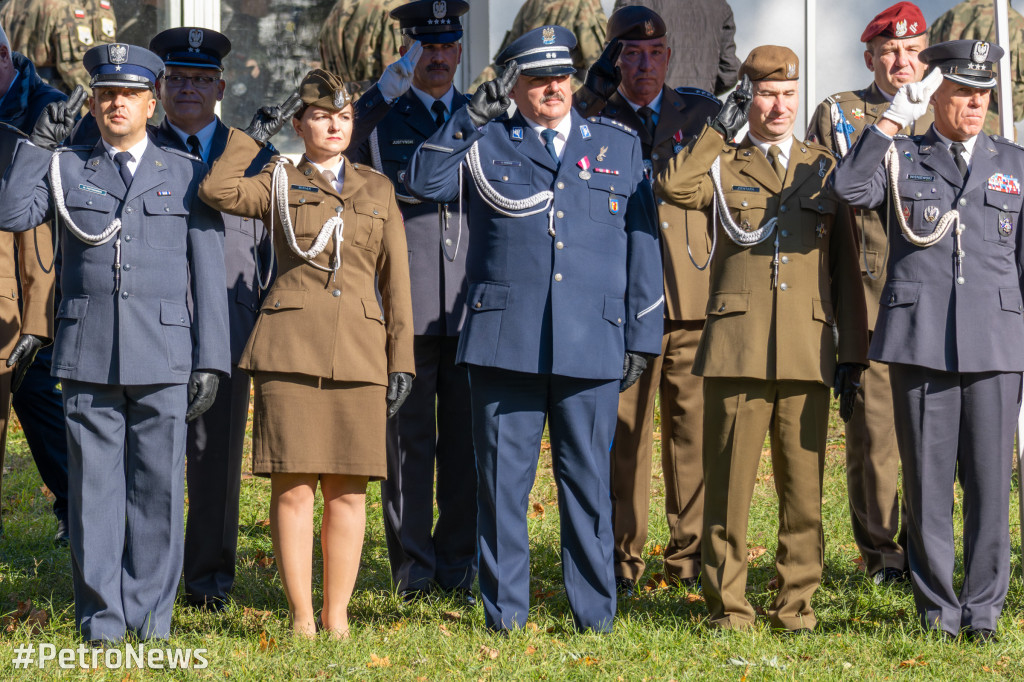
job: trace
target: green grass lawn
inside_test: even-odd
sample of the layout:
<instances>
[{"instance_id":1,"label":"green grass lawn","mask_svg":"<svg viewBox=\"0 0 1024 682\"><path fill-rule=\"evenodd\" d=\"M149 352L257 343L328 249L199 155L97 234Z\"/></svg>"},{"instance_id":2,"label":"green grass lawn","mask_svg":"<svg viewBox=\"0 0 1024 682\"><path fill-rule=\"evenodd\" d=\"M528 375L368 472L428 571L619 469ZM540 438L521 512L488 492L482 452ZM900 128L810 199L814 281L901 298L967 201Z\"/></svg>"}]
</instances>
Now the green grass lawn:
<instances>
[{"instance_id":1,"label":"green grass lawn","mask_svg":"<svg viewBox=\"0 0 1024 682\"><path fill-rule=\"evenodd\" d=\"M406 606L393 594L382 527L379 486L371 485L367 498L368 520L362 567L351 607L352 637L345 642L295 640L288 635L287 608L274 563L268 524L269 482L248 476L242 482L238 571L233 603L222 616L175 608L172 646L206 649L207 668L187 671L59 670L53 661L44 669L14 670L13 648L26 642L76 648L69 550L52 546L55 524L46 495L17 424L12 425L1 497L6 536L0 543L0 615L9 614L0 621L0 679L48 679L129 680L160 675L180 679L281 680L334 678L400 680L486 679L735 680L788 679L1024 679L1024 604L1018 500L1019 477L1014 475L1011 513L1012 577L997 644L945 643L918 630L910 587L877 587L862 573L849 525L844 467L844 437L834 411L828 450L824 507L826 562L823 584L813 602L820 624L814 634L789 638L773 633L766 624L744 633L709 630L700 592L657 588L661 548L667 541L662 478L657 468L652 492L647 587L637 598L622 601L612 635L578 634L573 629L562 584L558 544L558 516L548 451L542 452L538 478L531 497L532 579L533 601L528 628L503 638L485 630L482 607L464 609L444 599ZM768 458L764 458L754 497L748 545L768 550L750 561L749 599L762 610L771 602L777 507Z\"/></svg>"}]
</instances>

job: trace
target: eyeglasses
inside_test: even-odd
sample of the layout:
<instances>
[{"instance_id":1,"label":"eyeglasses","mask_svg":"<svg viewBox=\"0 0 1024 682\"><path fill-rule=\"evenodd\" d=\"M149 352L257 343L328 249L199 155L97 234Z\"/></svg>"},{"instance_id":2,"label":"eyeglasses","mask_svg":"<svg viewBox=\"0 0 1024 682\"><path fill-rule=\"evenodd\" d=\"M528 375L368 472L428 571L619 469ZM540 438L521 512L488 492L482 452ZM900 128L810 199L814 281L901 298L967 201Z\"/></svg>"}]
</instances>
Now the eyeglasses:
<instances>
[{"instance_id":1,"label":"eyeglasses","mask_svg":"<svg viewBox=\"0 0 1024 682\"><path fill-rule=\"evenodd\" d=\"M195 76L173 75L168 75L163 78L167 84L175 88L180 88L184 86L189 81L195 88L206 88L221 79L211 76Z\"/></svg>"}]
</instances>

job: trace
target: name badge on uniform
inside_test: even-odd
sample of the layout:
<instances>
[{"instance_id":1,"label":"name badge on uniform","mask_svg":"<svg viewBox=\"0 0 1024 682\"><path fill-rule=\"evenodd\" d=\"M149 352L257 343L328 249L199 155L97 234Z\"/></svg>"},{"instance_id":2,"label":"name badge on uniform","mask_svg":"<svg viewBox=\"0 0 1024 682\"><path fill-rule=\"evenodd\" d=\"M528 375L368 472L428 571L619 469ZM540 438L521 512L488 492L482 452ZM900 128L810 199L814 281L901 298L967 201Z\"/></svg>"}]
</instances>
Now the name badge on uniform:
<instances>
[{"instance_id":1,"label":"name badge on uniform","mask_svg":"<svg viewBox=\"0 0 1024 682\"><path fill-rule=\"evenodd\" d=\"M998 191L1004 193L1019 195L1021 192L1019 179L1011 175L1006 175L1002 173L997 173L989 176L987 184L988 189Z\"/></svg>"},{"instance_id":2,"label":"name badge on uniform","mask_svg":"<svg viewBox=\"0 0 1024 682\"><path fill-rule=\"evenodd\" d=\"M411 139L395 139L391 141L391 145L410 145L415 144L415 141Z\"/></svg>"},{"instance_id":3,"label":"name badge on uniform","mask_svg":"<svg viewBox=\"0 0 1024 682\"><path fill-rule=\"evenodd\" d=\"M511 139L520 141L523 140L523 127L513 127L511 130Z\"/></svg>"},{"instance_id":4,"label":"name badge on uniform","mask_svg":"<svg viewBox=\"0 0 1024 682\"><path fill-rule=\"evenodd\" d=\"M109 192L98 188L83 184L79 184L78 189L82 190L96 194L105 195Z\"/></svg>"},{"instance_id":5,"label":"name badge on uniform","mask_svg":"<svg viewBox=\"0 0 1024 682\"><path fill-rule=\"evenodd\" d=\"M610 213L613 214L617 214L621 211L621 206L619 198L615 197L614 195L610 195L608 204Z\"/></svg>"},{"instance_id":6,"label":"name badge on uniform","mask_svg":"<svg viewBox=\"0 0 1024 682\"><path fill-rule=\"evenodd\" d=\"M587 125L583 124L584 125L580 125L580 132L583 139L591 139L591 134Z\"/></svg>"},{"instance_id":7,"label":"name badge on uniform","mask_svg":"<svg viewBox=\"0 0 1024 682\"><path fill-rule=\"evenodd\" d=\"M315 192L319 192L319 188L311 186L308 186L292 184L290 187L291 189L296 190Z\"/></svg>"},{"instance_id":8,"label":"name badge on uniform","mask_svg":"<svg viewBox=\"0 0 1024 682\"><path fill-rule=\"evenodd\" d=\"M928 175L912 174L908 174L907 177L908 180L916 181L929 182L934 182L934 176Z\"/></svg>"},{"instance_id":9,"label":"name badge on uniform","mask_svg":"<svg viewBox=\"0 0 1024 682\"><path fill-rule=\"evenodd\" d=\"M731 187L733 191L756 192L760 192L760 188L753 186L741 186L735 185Z\"/></svg>"}]
</instances>

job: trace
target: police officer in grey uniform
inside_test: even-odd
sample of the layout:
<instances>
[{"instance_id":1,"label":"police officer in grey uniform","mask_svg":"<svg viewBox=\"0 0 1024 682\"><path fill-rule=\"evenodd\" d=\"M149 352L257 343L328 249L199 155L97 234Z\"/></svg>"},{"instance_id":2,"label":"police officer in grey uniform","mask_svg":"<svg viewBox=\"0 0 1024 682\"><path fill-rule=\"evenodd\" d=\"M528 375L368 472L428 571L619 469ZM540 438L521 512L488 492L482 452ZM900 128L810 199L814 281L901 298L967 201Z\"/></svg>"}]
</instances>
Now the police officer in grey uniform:
<instances>
[{"instance_id":1,"label":"police officer in grey uniform","mask_svg":"<svg viewBox=\"0 0 1024 682\"><path fill-rule=\"evenodd\" d=\"M188 505L184 552L185 600L190 604L214 610L222 610L234 580L237 549L240 478L251 384L247 373L234 371L256 319L263 296L257 279L268 278L273 264L267 234L261 221L222 213L232 374L219 382L217 397L210 409L189 425L186 452L187 463ZM156 86L166 117L154 133L157 144L191 154L210 165L225 150L229 129L215 113L215 107L224 95L226 84L222 77L222 62L232 47L227 37L215 31L196 27L179 27L162 31L151 40L149 48L165 61L165 73ZM250 166L249 175L256 175L273 156L273 147L263 149Z\"/></svg>"},{"instance_id":2,"label":"police officer in grey uniform","mask_svg":"<svg viewBox=\"0 0 1024 682\"><path fill-rule=\"evenodd\" d=\"M991 89L997 84L992 66L1004 52L997 44L962 40L937 44L920 53L931 72L922 81L902 86L882 119L866 130L834 176L837 193L854 206L887 210L891 254L869 358L889 364L897 439L903 468L908 514L908 560L918 614L925 628L985 641L993 640L1008 587L1010 563L1009 494L1014 431L1021 400L1021 373L1024 368L1024 326L1021 275L1024 270L1024 245L1022 241L1024 150L1011 142L982 132ZM953 586L955 548L952 517L955 479L963 486L963 584L958 595ZM908 137L895 134L926 112L930 100L934 105L935 122L924 135Z\"/></svg>"},{"instance_id":3,"label":"police officer in grey uniform","mask_svg":"<svg viewBox=\"0 0 1024 682\"><path fill-rule=\"evenodd\" d=\"M464 0L448 0L441 8L431 0L415 0L392 9L391 16L399 21L403 34L402 59L389 66L378 82L359 99L356 131L363 129L364 107L380 98L391 102L390 110L361 144L357 136L347 155L352 161L371 165L394 182L408 242L415 334L416 381L402 409L388 421L388 477L381 485L385 529L393 579L399 593L409 601L435 589L454 594L461 601L476 603L470 591L476 578L476 470L469 424L471 415L467 369L454 363L464 316L467 288L465 271L469 240L469 220L459 200L447 203L423 202L409 194L404 183L413 151L470 100L451 84L461 58L463 29L460 17L470 8ZM435 470L438 519L434 522ZM407 64L412 70L405 79L398 74Z\"/></svg>"},{"instance_id":4,"label":"police officer in grey uniform","mask_svg":"<svg viewBox=\"0 0 1024 682\"><path fill-rule=\"evenodd\" d=\"M103 138L94 146L51 151L67 136L82 100L80 89L65 103L49 104L32 131L31 144L21 143L0 190L0 225L9 230L23 231L58 215L63 242L62 301L59 309L52 371L62 382L69 451L69 512L76 624L85 640L119 641L129 632L140 638L168 638L173 604L182 564L186 419L194 419L213 403L219 376L230 372L222 229L218 216L196 197L206 166L200 161L149 142L145 126L156 105L152 90L164 64L154 53L137 46L116 43L94 47L84 56L94 94L88 102ZM185 298L191 286L191 311Z\"/></svg>"}]
</instances>

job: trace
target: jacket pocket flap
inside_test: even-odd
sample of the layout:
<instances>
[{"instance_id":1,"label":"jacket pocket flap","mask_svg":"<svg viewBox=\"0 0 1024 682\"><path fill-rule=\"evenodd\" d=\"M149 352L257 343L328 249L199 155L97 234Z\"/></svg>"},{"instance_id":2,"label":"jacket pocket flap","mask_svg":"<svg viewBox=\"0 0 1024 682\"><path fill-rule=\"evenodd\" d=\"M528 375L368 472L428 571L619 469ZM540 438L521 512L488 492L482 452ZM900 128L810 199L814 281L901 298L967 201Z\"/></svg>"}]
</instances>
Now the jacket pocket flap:
<instances>
[{"instance_id":1,"label":"jacket pocket flap","mask_svg":"<svg viewBox=\"0 0 1024 682\"><path fill-rule=\"evenodd\" d=\"M190 326L190 317L187 307L183 304L165 300L161 300L160 305L160 321L162 325L185 326Z\"/></svg>"},{"instance_id":2,"label":"jacket pocket flap","mask_svg":"<svg viewBox=\"0 0 1024 682\"><path fill-rule=\"evenodd\" d=\"M17 300L18 293L17 284L17 279L14 277L0 277L0 297L15 300Z\"/></svg>"},{"instance_id":3,"label":"jacket pocket flap","mask_svg":"<svg viewBox=\"0 0 1024 682\"><path fill-rule=\"evenodd\" d=\"M510 285L491 282L481 282L470 285L468 299L469 309L475 311L494 310L502 310L507 307L510 291Z\"/></svg>"},{"instance_id":4,"label":"jacket pocket flap","mask_svg":"<svg viewBox=\"0 0 1024 682\"><path fill-rule=\"evenodd\" d=\"M375 202L365 201L354 202L353 210L357 213L370 216L376 218L382 219L387 219L387 208L383 205Z\"/></svg>"},{"instance_id":5,"label":"jacket pocket flap","mask_svg":"<svg viewBox=\"0 0 1024 682\"><path fill-rule=\"evenodd\" d=\"M818 299L812 299L812 315L813 319L830 324L832 324L834 319L832 305L830 301L825 301Z\"/></svg>"},{"instance_id":6,"label":"jacket pocket flap","mask_svg":"<svg viewBox=\"0 0 1024 682\"><path fill-rule=\"evenodd\" d=\"M835 214L838 207L838 202L833 199L821 197L800 197L800 204L802 209L822 214Z\"/></svg>"},{"instance_id":7,"label":"jacket pocket flap","mask_svg":"<svg viewBox=\"0 0 1024 682\"><path fill-rule=\"evenodd\" d=\"M625 304L623 299L610 296L605 296L603 314L604 319L617 326L622 326L625 316Z\"/></svg>"},{"instance_id":8,"label":"jacket pocket flap","mask_svg":"<svg viewBox=\"0 0 1024 682\"><path fill-rule=\"evenodd\" d=\"M1022 300L1020 289L1015 287L1009 288L1000 288L999 292L1001 309L1005 311L1014 312L1019 314L1024 313L1024 303Z\"/></svg>"},{"instance_id":9,"label":"jacket pocket flap","mask_svg":"<svg viewBox=\"0 0 1024 682\"><path fill-rule=\"evenodd\" d=\"M1024 197L1020 194L1014 194L987 189L984 194L985 198L985 204L998 210L1014 213L1019 213Z\"/></svg>"},{"instance_id":10,"label":"jacket pocket flap","mask_svg":"<svg viewBox=\"0 0 1024 682\"><path fill-rule=\"evenodd\" d=\"M507 165L515 162L503 162L491 160L491 163L482 163L485 178L489 181L494 182L514 184L530 184L532 177L532 170L529 166L515 165Z\"/></svg>"},{"instance_id":11,"label":"jacket pocket flap","mask_svg":"<svg viewBox=\"0 0 1024 682\"><path fill-rule=\"evenodd\" d=\"M57 318L64 319L80 319L84 317L88 308L89 296L82 296L80 297L70 298L62 300L57 313Z\"/></svg>"},{"instance_id":12,"label":"jacket pocket flap","mask_svg":"<svg viewBox=\"0 0 1024 682\"><path fill-rule=\"evenodd\" d=\"M383 324L385 319L379 303L375 298L365 298L361 299L365 317L369 319L373 319Z\"/></svg>"},{"instance_id":13,"label":"jacket pocket flap","mask_svg":"<svg viewBox=\"0 0 1024 682\"><path fill-rule=\"evenodd\" d=\"M726 193L726 202L729 209L738 210L765 209L767 204L768 194L738 191Z\"/></svg>"},{"instance_id":14,"label":"jacket pocket flap","mask_svg":"<svg viewBox=\"0 0 1024 682\"><path fill-rule=\"evenodd\" d=\"M921 286L921 282L905 281L890 281L886 285L881 298L881 303L889 307L897 307L916 303L919 297Z\"/></svg>"},{"instance_id":15,"label":"jacket pocket flap","mask_svg":"<svg viewBox=\"0 0 1024 682\"><path fill-rule=\"evenodd\" d=\"M189 212L187 207L185 206L183 197L144 197L144 210L147 215L187 215Z\"/></svg>"},{"instance_id":16,"label":"jacket pocket flap","mask_svg":"<svg viewBox=\"0 0 1024 682\"><path fill-rule=\"evenodd\" d=\"M65 200L65 205L70 208L109 212L113 211L117 204L117 200L108 194L100 194L83 190L74 190L69 192Z\"/></svg>"},{"instance_id":17,"label":"jacket pocket flap","mask_svg":"<svg viewBox=\"0 0 1024 682\"><path fill-rule=\"evenodd\" d=\"M626 178L612 174L593 172L590 179L587 180L587 184L590 189L595 189L611 193L619 194L625 196L629 193L629 183Z\"/></svg>"},{"instance_id":18,"label":"jacket pocket flap","mask_svg":"<svg viewBox=\"0 0 1024 682\"><path fill-rule=\"evenodd\" d=\"M254 311L258 310L259 304L259 294L256 289L251 288L243 283L239 283L236 289L235 298L235 302L249 309Z\"/></svg>"},{"instance_id":19,"label":"jacket pocket flap","mask_svg":"<svg viewBox=\"0 0 1024 682\"><path fill-rule=\"evenodd\" d=\"M261 308L263 310L271 311L289 309L300 309L304 308L307 290L294 290L282 289L272 291L269 296L265 299Z\"/></svg>"},{"instance_id":20,"label":"jacket pocket flap","mask_svg":"<svg viewBox=\"0 0 1024 682\"><path fill-rule=\"evenodd\" d=\"M748 311L750 292L719 292L711 295L708 301L706 312L709 315L727 315L733 313Z\"/></svg>"}]
</instances>

